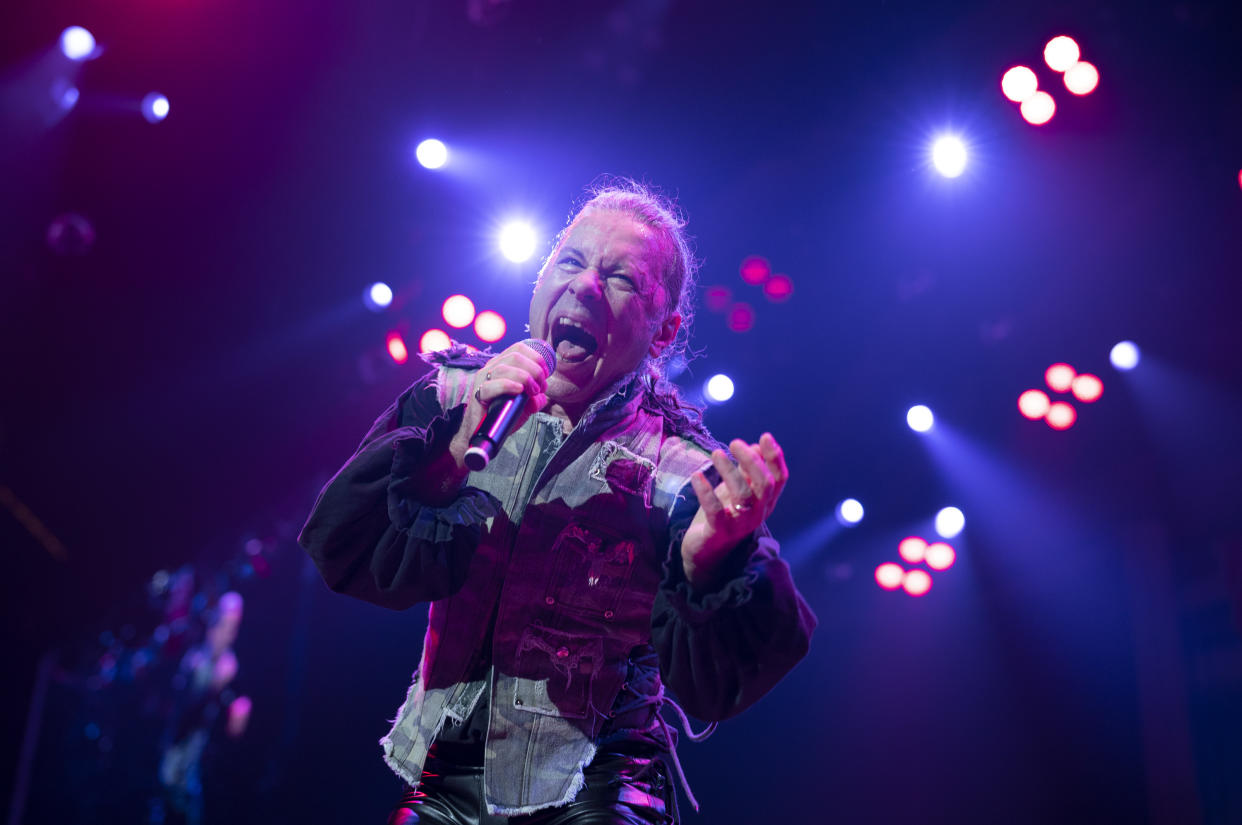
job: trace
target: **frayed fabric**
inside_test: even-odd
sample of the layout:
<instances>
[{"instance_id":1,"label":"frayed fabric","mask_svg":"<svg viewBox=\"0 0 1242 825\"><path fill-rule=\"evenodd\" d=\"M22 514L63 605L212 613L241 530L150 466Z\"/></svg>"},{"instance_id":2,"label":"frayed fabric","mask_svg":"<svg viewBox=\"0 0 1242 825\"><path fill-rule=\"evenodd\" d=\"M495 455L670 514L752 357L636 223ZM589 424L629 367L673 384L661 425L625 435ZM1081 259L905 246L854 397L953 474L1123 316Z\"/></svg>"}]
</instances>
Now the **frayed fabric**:
<instances>
[{"instance_id":1,"label":"frayed fabric","mask_svg":"<svg viewBox=\"0 0 1242 825\"><path fill-rule=\"evenodd\" d=\"M586 786L585 769L594 759L597 751L596 745L590 745L586 756L577 768L567 792L560 799L530 806L497 806L488 801L486 805L489 814L501 816L517 816L530 814L543 809L565 805L573 801L581 790Z\"/></svg>"}]
</instances>

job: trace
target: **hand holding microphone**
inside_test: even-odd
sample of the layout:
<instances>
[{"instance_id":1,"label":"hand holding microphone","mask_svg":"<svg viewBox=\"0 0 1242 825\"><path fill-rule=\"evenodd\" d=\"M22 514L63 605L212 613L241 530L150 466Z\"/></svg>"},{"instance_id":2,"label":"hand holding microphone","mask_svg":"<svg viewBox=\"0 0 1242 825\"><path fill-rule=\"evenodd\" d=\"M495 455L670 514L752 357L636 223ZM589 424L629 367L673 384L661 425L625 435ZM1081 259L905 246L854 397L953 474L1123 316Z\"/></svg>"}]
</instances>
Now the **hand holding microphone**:
<instances>
[{"instance_id":1,"label":"hand holding microphone","mask_svg":"<svg viewBox=\"0 0 1242 825\"><path fill-rule=\"evenodd\" d=\"M555 369L555 354L546 342L536 339L529 339L511 346L490 360L478 370L462 424L451 448L453 453L466 468L477 471L485 468L506 436L517 429L533 414L547 406L547 379Z\"/></svg>"}]
</instances>

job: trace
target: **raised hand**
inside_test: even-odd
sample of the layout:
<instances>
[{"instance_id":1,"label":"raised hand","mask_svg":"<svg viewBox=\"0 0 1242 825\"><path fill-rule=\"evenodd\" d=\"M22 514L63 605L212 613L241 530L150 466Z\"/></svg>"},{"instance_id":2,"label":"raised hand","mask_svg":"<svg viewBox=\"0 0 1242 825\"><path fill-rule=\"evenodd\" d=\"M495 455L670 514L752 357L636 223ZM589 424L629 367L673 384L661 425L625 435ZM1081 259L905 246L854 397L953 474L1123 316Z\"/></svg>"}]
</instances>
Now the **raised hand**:
<instances>
[{"instance_id":1,"label":"raised hand","mask_svg":"<svg viewBox=\"0 0 1242 825\"><path fill-rule=\"evenodd\" d=\"M728 445L739 463L735 466L721 449L715 450L710 459L723 480L714 488L701 471L692 476L691 483L699 502L699 507L682 541L681 554L687 578L694 587L704 589L712 585L720 563L736 545L750 536L771 513L788 479L788 470L781 447L770 433L764 433L757 444L749 444L737 438Z\"/></svg>"}]
</instances>

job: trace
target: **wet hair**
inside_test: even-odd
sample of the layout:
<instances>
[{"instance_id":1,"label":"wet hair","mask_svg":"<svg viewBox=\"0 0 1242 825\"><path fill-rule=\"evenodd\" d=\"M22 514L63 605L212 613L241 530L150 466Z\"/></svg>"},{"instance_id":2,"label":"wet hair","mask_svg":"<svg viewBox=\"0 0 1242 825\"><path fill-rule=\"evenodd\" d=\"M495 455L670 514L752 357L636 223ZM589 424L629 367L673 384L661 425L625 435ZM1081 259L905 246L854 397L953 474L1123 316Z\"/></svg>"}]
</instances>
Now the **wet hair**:
<instances>
[{"instance_id":1,"label":"wet hair","mask_svg":"<svg viewBox=\"0 0 1242 825\"><path fill-rule=\"evenodd\" d=\"M681 317L681 325L675 338L652 363L662 377L667 373L667 366L672 360L685 355L694 311L694 302L699 262L695 256L685 229L687 220L674 202L650 186L630 178L606 177L588 188L585 199L574 211L566 226L557 237L551 252L555 254L567 232L580 217L589 211L604 210L624 213L654 230L662 245L663 259L660 275L665 297L664 318L676 311Z\"/></svg>"}]
</instances>

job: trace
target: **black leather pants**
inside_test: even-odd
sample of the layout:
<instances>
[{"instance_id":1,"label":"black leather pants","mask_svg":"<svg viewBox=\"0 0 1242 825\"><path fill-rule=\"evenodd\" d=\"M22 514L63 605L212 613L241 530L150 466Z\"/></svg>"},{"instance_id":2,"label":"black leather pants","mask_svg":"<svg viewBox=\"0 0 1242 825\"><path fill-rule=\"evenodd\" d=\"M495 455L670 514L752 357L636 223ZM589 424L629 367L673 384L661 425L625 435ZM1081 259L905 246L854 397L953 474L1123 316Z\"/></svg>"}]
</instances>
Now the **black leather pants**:
<instances>
[{"instance_id":1,"label":"black leather pants","mask_svg":"<svg viewBox=\"0 0 1242 825\"><path fill-rule=\"evenodd\" d=\"M495 816L487 813L483 800L483 767L475 764L460 764L437 758L434 751L427 759L417 790L407 787L399 804L388 817L388 825L673 825L676 821L667 809L674 808L670 797L675 792L668 780L664 764L654 757L618 752L600 752L584 772L587 784L569 804L514 817Z\"/></svg>"}]
</instances>

